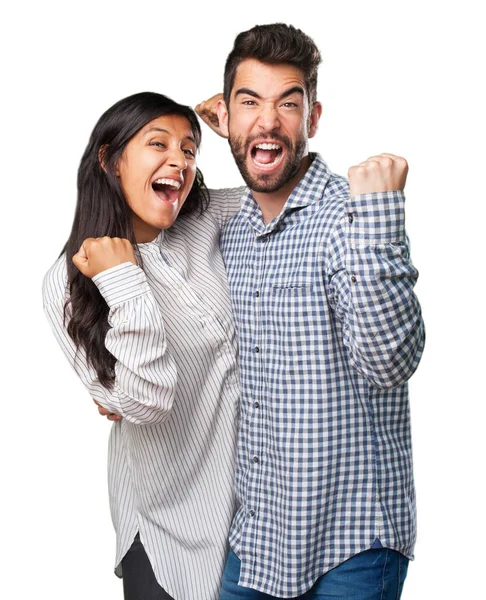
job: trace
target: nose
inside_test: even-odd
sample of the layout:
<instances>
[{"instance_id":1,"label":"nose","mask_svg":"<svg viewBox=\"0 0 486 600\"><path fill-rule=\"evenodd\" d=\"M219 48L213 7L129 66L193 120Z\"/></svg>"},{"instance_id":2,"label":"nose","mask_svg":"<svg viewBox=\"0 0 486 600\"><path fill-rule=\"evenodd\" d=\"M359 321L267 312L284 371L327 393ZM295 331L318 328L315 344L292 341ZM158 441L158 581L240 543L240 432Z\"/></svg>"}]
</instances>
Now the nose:
<instances>
[{"instance_id":1,"label":"nose","mask_svg":"<svg viewBox=\"0 0 486 600\"><path fill-rule=\"evenodd\" d=\"M187 168L187 160L185 154L181 148L172 148L172 149L168 158L168 162L170 166L174 167L181 171Z\"/></svg>"},{"instance_id":2,"label":"nose","mask_svg":"<svg viewBox=\"0 0 486 600\"><path fill-rule=\"evenodd\" d=\"M263 131L273 131L279 128L280 124L278 112L273 105L262 105L261 111L259 115L258 122L259 128Z\"/></svg>"}]
</instances>

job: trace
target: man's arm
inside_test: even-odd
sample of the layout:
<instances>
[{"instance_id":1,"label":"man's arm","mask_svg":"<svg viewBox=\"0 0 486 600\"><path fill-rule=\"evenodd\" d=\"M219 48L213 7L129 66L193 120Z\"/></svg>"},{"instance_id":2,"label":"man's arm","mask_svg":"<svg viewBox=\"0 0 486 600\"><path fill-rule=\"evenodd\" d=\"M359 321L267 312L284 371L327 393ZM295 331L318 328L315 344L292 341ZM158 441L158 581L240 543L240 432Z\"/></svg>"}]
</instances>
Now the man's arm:
<instances>
[{"instance_id":1,"label":"man's arm","mask_svg":"<svg viewBox=\"0 0 486 600\"><path fill-rule=\"evenodd\" d=\"M345 214L335 230L329 250L328 277L332 304L343 328L343 342L348 351L352 365L376 386L382 388L395 387L406 382L418 366L423 349L425 336L420 307L413 290L418 274L411 262L404 220L404 187L408 169L406 161L399 157L384 154L370 159L349 170L351 196L345 204Z\"/></svg>"}]
</instances>

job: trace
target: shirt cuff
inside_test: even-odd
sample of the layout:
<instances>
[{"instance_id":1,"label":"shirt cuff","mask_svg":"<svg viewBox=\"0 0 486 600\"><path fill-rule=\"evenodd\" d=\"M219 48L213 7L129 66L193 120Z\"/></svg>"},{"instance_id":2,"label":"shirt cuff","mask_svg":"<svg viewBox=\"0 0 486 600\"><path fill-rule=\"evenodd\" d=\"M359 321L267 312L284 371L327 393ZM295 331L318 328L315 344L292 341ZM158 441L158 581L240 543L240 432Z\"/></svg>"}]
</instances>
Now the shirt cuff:
<instances>
[{"instance_id":1,"label":"shirt cuff","mask_svg":"<svg viewBox=\"0 0 486 600\"><path fill-rule=\"evenodd\" d=\"M345 204L346 217L348 221L348 238L353 246L366 245L373 245L387 243L398 243L406 241L405 224L405 214L404 209L405 197L403 192L398 190L379 192L357 195L349 199Z\"/></svg>"},{"instance_id":2,"label":"shirt cuff","mask_svg":"<svg viewBox=\"0 0 486 600\"><path fill-rule=\"evenodd\" d=\"M140 267L130 262L126 262L101 272L92 279L110 308L143 295L150 290L145 274Z\"/></svg>"}]
</instances>

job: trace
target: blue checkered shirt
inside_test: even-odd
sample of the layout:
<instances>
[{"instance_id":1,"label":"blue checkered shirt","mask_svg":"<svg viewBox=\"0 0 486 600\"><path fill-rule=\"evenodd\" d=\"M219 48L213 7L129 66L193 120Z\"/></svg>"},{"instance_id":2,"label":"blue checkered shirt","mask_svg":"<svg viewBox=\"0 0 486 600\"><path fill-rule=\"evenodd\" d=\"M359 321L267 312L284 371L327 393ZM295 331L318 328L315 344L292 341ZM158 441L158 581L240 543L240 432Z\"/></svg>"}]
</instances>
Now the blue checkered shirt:
<instances>
[{"instance_id":1,"label":"blue checkered shirt","mask_svg":"<svg viewBox=\"0 0 486 600\"><path fill-rule=\"evenodd\" d=\"M230 544L241 560L240 584L285 599L306 592L318 577L355 554L380 544L412 557L416 531L415 505L407 382L418 365L423 348L424 331L420 308L413 290L418 274L411 262L404 224L404 193L397 191L349 197L348 180L332 174L320 155L311 155L312 165L292 193L280 215L266 225L249 189L244 193L241 211L230 220L220 241L228 273L239 341L242 392L236 486L239 506L231 528Z\"/></svg>"}]
</instances>

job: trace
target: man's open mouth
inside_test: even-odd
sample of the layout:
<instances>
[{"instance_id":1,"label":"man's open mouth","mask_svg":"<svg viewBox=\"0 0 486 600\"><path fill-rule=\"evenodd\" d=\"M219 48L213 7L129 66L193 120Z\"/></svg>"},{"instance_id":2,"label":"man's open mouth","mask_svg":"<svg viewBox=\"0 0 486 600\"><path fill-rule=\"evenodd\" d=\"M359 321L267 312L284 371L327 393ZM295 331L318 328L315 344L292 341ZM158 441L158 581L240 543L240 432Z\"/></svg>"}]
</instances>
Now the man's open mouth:
<instances>
[{"instance_id":1,"label":"man's open mouth","mask_svg":"<svg viewBox=\"0 0 486 600\"><path fill-rule=\"evenodd\" d=\"M179 191L182 185L181 181L176 180L168 178L159 178L152 183L152 187L154 191L159 199L164 201L174 203L178 201L179 195Z\"/></svg>"},{"instance_id":2,"label":"man's open mouth","mask_svg":"<svg viewBox=\"0 0 486 600\"><path fill-rule=\"evenodd\" d=\"M258 143L251 150L251 154L252 162L257 166L261 168L272 168L279 164L283 156L282 146L277 143Z\"/></svg>"}]
</instances>

